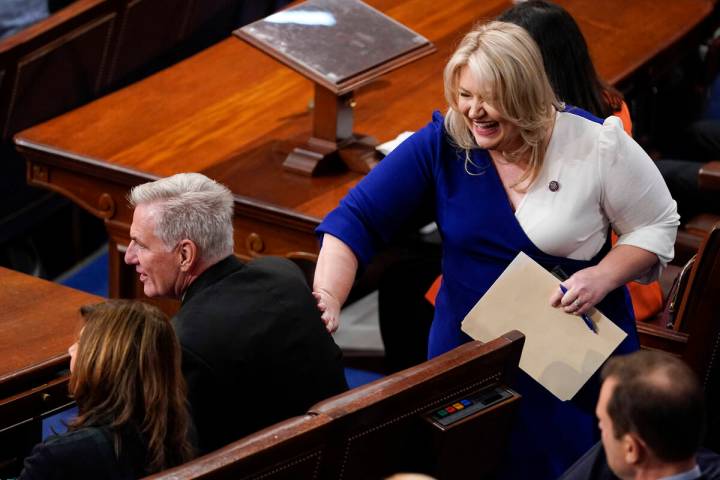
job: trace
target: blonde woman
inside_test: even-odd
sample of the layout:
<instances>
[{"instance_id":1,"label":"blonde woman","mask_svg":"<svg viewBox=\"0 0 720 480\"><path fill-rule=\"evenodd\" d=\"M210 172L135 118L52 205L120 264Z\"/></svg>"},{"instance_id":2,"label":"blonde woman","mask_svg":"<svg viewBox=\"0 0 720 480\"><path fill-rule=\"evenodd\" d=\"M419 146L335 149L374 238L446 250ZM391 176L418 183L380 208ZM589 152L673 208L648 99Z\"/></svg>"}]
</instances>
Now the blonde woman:
<instances>
[{"instance_id":1,"label":"blonde woman","mask_svg":"<svg viewBox=\"0 0 720 480\"><path fill-rule=\"evenodd\" d=\"M413 211L432 201L443 242L442 277L427 353L433 357L470 340L460 329L462 319L521 250L548 269L559 266L569 275L564 296L559 290L548 302L569 313L582 314L596 306L629 334L617 351L628 352L639 348L632 312L624 284L632 279L652 280L672 257L678 218L675 204L651 159L623 130L619 119L612 117L599 124L587 112L574 108L567 111L556 97L546 75L538 47L523 28L509 23L489 22L467 34L447 64L444 75L445 93L448 109L444 117L435 112L432 122L403 143L348 194L318 228L323 240L314 282L314 293L328 330L337 329L339 311L350 289L359 263L369 262L375 250L391 238ZM507 472L509 478L556 478L598 439L592 412L595 391L579 406L558 401L522 373L517 385L524 397ZM611 250L608 238L611 227L619 234L619 242Z\"/></svg>"},{"instance_id":2,"label":"blonde woman","mask_svg":"<svg viewBox=\"0 0 720 480\"><path fill-rule=\"evenodd\" d=\"M96 478L125 480L137 478L175 466L192 458L192 448L188 440L189 418L186 406L185 387L180 368L180 347L169 320L156 308L139 302L111 301L83 307L81 313L85 321L79 340L70 347L71 365L70 391L77 402L79 414L70 424L67 433L51 437L35 447L25 463L20 479L63 479Z\"/></svg>"}]
</instances>

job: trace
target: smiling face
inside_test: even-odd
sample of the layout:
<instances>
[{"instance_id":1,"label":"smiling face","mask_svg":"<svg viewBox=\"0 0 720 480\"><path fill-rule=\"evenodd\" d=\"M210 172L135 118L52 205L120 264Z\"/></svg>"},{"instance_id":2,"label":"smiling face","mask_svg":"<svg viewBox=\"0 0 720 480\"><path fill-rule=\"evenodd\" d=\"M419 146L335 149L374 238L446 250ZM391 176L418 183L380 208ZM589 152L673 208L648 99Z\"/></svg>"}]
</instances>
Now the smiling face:
<instances>
[{"instance_id":1,"label":"smiling face","mask_svg":"<svg viewBox=\"0 0 720 480\"><path fill-rule=\"evenodd\" d=\"M481 148L493 151L509 151L517 148L521 141L519 128L502 116L500 112L486 101L486 92L477 80L468 66L463 66L460 71L458 78L458 108L473 136L477 145Z\"/></svg>"},{"instance_id":2,"label":"smiling face","mask_svg":"<svg viewBox=\"0 0 720 480\"><path fill-rule=\"evenodd\" d=\"M167 296L178 299L182 293L183 275L180 266L182 259L176 247L171 249L155 234L156 220L158 209L156 205L140 204L135 208L130 233L131 241L125 253L125 262L130 265L134 265L142 283L145 295L149 297Z\"/></svg>"}]
</instances>

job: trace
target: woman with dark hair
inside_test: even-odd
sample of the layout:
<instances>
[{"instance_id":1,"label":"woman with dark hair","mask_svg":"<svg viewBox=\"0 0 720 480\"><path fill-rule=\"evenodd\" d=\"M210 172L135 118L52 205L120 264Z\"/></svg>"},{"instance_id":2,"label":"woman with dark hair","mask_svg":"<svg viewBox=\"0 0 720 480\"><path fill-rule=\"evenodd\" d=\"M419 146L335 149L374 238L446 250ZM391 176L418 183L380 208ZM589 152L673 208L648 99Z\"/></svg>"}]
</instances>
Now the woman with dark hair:
<instances>
[{"instance_id":1,"label":"woman with dark hair","mask_svg":"<svg viewBox=\"0 0 720 480\"><path fill-rule=\"evenodd\" d=\"M192 458L192 448L188 440L189 416L186 405L185 388L180 369L180 349L174 330L165 315L156 308L140 302L112 301L82 307L81 312L85 322L78 341L69 348L71 374L69 388L77 403L79 414L69 425L69 432L51 437L34 448L32 453L26 460L19 480L96 478L124 480L142 477L182 463Z\"/></svg>"},{"instance_id":2,"label":"woman with dark hair","mask_svg":"<svg viewBox=\"0 0 720 480\"><path fill-rule=\"evenodd\" d=\"M569 13L560 6L541 0L529 0L515 5L501 14L498 20L516 24L526 29L539 46L548 78L554 90L561 100L571 105L582 108L600 118L606 118L619 112L623 107L623 99L619 92L599 78L589 54L587 44L577 24Z\"/></svg>"}]
</instances>

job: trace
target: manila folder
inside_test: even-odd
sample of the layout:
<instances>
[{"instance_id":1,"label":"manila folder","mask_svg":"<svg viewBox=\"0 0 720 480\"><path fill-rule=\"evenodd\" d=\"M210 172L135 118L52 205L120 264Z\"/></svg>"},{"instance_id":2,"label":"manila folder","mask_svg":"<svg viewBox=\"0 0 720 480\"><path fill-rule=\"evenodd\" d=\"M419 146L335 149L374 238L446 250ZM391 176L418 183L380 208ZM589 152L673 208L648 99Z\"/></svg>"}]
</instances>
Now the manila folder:
<instances>
[{"instance_id":1,"label":"manila folder","mask_svg":"<svg viewBox=\"0 0 720 480\"><path fill-rule=\"evenodd\" d=\"M580 316L572 315L551 306L549 300L553 292L559 288L559 280L521 251L462 321L462 330L476 340L487 342L495 339L512 329L521 331L526 338L520 361L520 368L561 400L570 400L625 338L627 334L595 308L590 315L597 328L597 334L590 330Z\"/></svg>"}]
</instances>

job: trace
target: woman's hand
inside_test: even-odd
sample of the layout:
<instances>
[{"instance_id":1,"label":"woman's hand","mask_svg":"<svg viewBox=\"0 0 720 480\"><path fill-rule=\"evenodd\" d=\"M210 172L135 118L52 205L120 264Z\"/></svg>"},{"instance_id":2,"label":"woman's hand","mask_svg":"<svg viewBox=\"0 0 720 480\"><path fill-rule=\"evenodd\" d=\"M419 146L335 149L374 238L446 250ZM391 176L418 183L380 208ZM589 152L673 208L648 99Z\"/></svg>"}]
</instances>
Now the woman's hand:
<instances>
[{"instance_id":1,"label":"woman's hand","mask_svg":"<svg viewBox=\"0 0 720 480\"><path fill-rule=\"evenodd\" d=\"M323 289L318 289L320 290L311 292L317 301L317 306L321 313L321 317L325 325L328 332L332 333L336 331L339 325L340 303L331 293Z\"/></svg>"},{"instance_id":2,"label":"woman's hand","mask_svg":"<svg viewBox=\"0 0 720 480\"><path fill-rule=\"evenodd\" d=\"M601 269L596 266L580 270L566 280L560 283L568 290L564 295L559 288L551 297L550 302L553 307L562 308L565 312L578 315L587 313L604 298L614 287L607 277L603 275Z\"/></svg>"},{"instance_id":3,"label":"woman's hand","mask_svg":"<svg viewBox=\"0 0 720 480\"><path fill-rule=\"evenodd\" d=\"M562 307L565 312L579 315L587 313L611 291L646 272L653 267L659 261L657 255L641 248L629 245L617 245L595 266L586 268L578 271L569 278L561 283L568 291L564 294L558 289L551 297L550 302L553 307Z\"/></svg>"},{"instance_id":4,"label":"woman's hand","mask_svg":"<svg viewBox=\"0 0 720 480\"><path fill-rule=\"evenodd\" d=\"M347 298L354 281L358 266L357 259L352 251L343 241L326 233L323 238L323 243L318 257L313 284L313 295L317 301L318 307L321 312L321 317L328 331L332 333L339 327L340 308Z\"/></svg>"}]
</instances>

